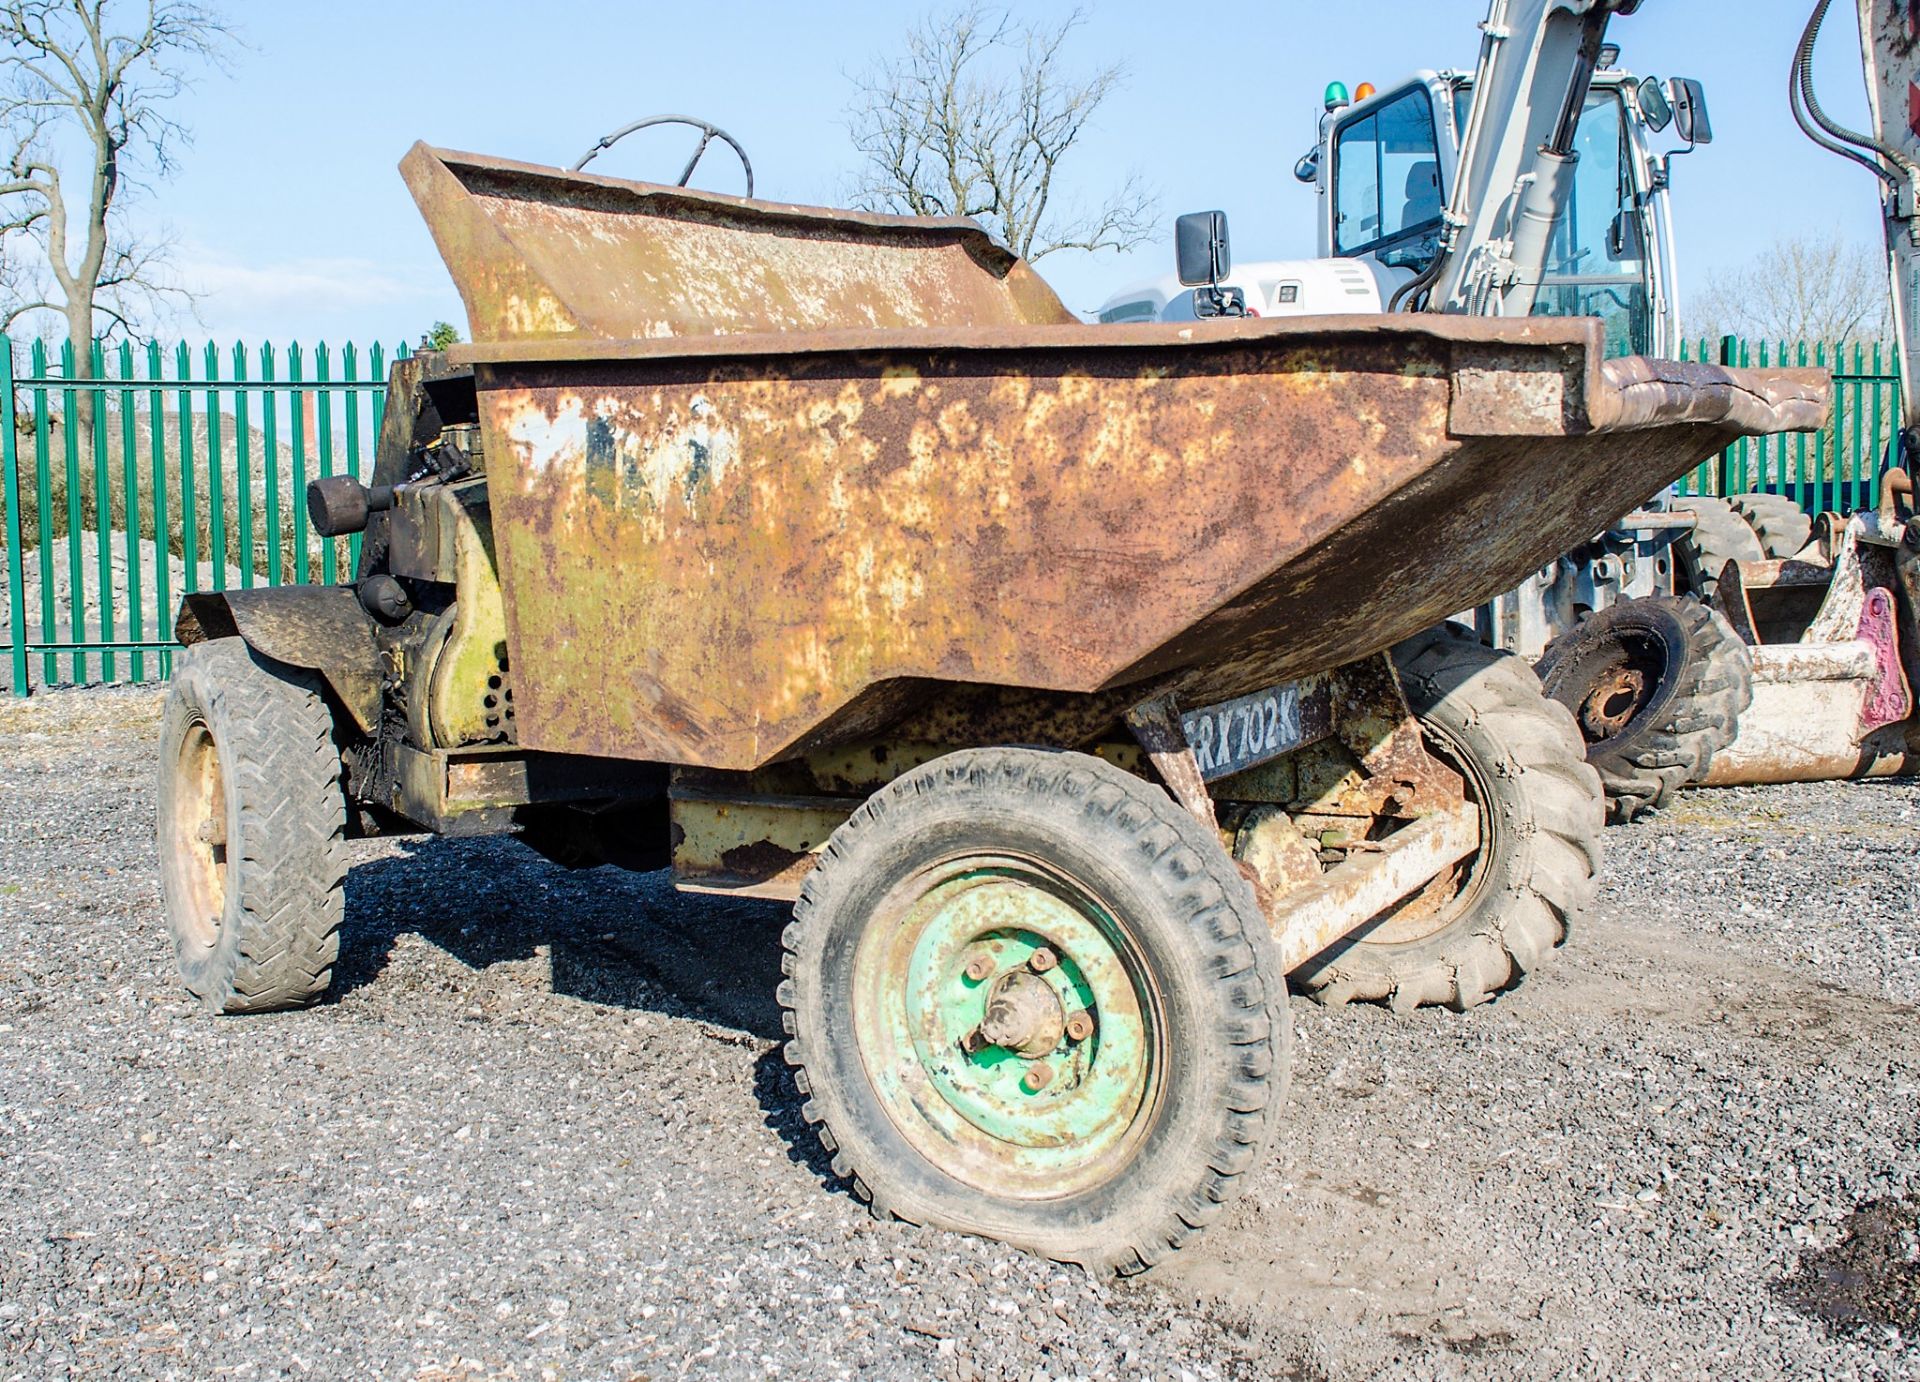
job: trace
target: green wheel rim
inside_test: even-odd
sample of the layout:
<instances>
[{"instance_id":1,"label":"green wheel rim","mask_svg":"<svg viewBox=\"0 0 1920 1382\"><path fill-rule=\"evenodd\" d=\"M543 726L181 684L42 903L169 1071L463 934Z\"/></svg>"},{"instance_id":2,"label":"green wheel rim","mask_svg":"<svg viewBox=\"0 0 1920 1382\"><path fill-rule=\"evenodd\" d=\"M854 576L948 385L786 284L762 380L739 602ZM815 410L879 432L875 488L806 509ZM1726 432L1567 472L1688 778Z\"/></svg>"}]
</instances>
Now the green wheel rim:
<instances>
[{"instance_id":1,"label":"green wheel rim","mask_svg":"<svg viewBox=\"0 0 1920 1382\"><path fill-rule=\"evenodd\" d=\"M1164 1062L1164 1017L1138 950L1112 910L1088 889L1052 869L1022 860L974 857L925 872L894 890L875 916L856 958L853 1030L864 1067L894 1127L942 1170L988 1193L1038 1198L1069 1194L1105 1180L1129 1157L1155 1110ZM1035 1021L1019 1046L988 1039L990 1004L1012 992Z\"/></svg>"}]
</instances>

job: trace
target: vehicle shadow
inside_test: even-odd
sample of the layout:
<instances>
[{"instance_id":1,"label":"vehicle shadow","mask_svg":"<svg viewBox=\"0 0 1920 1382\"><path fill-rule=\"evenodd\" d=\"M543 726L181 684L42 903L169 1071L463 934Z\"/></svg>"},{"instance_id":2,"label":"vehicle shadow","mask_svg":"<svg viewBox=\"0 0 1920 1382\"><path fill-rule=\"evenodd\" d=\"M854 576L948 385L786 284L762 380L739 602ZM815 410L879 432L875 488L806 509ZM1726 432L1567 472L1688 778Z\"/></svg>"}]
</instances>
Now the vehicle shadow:
<instances>
[{"instance_id":1,"label":"vehicle shadow","mask_svg":"<svg viewBox=\"0 0 1920 1382\"><path fill-rule=\"evenodd\" d=\"M737 1030L764 1041L783 1037L775 990L779 979L780 933L791 912L788 904L678 893L665 871L637 875L610 867L564 870L514 840L429 837L396 841L398 851L359 864L349 871L340 959L330 994L335 1002L378 981L391 963L397 937L415 933L474 970L548 954L554 991L600 1004L646 1010Z\"/></svg>"},{"instance_id":2,"label":"vehicle shadow","mask_svg":"<svg viewBox=\"0 0 1920 1382\"><path fill-rule=\"evenodd\" d=\"M780 935L792 912L788 903L677 893L666 870L641 875L610 867L568 871L508 838L459 839L422 837L393 841L396 851L359 864L349 872L340 959L328 1000L334 1003L379 981L389 967L399 935L416 934L473 970L531 959L545 949L554 991L593 1003L652 1012L695 1022L707 1036L753 1046L785 1040L775 992L780 974ZM753 1090L764 1123L821 1185L843 1192L847 1187L800 1112L802 1101L777 1043L754 1061Z\"/></svg>"}]
</instances>

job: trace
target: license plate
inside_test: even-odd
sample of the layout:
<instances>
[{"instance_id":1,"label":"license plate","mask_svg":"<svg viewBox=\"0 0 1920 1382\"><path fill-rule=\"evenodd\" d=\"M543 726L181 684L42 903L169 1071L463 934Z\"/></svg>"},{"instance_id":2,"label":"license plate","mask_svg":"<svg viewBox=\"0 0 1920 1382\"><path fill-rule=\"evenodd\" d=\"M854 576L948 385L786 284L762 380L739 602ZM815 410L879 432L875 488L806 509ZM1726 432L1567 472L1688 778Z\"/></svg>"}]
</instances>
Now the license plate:
<instances>
[{"instance_id":1,"label":"license plate","mask_svg":"<svg viewBox=\"0 0 1920 1382\"><path fill-rule=\"evenodd\" d=\"M1205 781L1227 777L1283 755L1325 734L1328 715L1324 682L1292 682L1181 715L1183 730Z\"/></svg>"}]
</instances>

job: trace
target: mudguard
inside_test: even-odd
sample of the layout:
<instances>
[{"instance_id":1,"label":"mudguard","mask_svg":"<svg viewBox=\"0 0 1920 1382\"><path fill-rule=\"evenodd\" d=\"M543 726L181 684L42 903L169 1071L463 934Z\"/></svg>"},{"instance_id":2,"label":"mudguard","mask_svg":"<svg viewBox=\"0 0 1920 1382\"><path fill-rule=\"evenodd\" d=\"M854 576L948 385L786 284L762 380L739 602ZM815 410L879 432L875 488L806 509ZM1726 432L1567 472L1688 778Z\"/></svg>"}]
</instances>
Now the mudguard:
<instances>
[{"instance_id":1,"label":"mudguard","mask_svg":"<svg viewBox=\"0 0 1920 1382\"><path fill-rule=\"evenodd\" d=\"M184 645L237 635L258 653L289 665L317 672L363 732L371 732L379 716L382 680L380 659L371 622L351 586L292 585L274 588L195 593L184 596L175 623L176 638Z\"/></svg>"}]
</instances>

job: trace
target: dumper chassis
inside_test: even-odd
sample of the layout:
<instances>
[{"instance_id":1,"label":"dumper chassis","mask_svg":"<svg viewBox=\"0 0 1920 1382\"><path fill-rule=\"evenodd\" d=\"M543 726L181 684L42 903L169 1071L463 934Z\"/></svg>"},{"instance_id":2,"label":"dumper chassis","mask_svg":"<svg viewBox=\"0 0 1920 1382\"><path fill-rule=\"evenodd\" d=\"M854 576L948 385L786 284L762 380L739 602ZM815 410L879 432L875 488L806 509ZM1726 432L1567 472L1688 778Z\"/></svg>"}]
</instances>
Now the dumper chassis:
<instances>
[{"instance_id":1,"label":"dumper chassis","mask_svg":"<svg viewBox=\"0 0 1920 1382\"><path fill-rule=\"evenodd\" d=\"M346 838L392 831L514 834L561 863L669 869L682 889L792 900L779 994L802 1111L855 1191L881 1213L991 1236L1106 1271L1139 1271L1195 1235L1261 1161L1284 1119L1290 983L1325 1000L1474 1006L1520 979L1558 944L1593 886L1603 805L1574 724L1518 660L1433 626L1448 611L1490 596L1736 435L1818 415L1818 381L1647 361L1604 362L1592 323L1382 319L1089 328L972 223L824 212L417 148L401 165L466 299L476 344L395 364L372 483L334 476L308 494L319 532L364 534L352 584L188 595L161 747L159 828L166 910L185 984L216 1012L298 1007L322 996L337 957ZM1584 485L1543 499L1531 477L1574 461Z\"/></svg>"}]
</instances>

